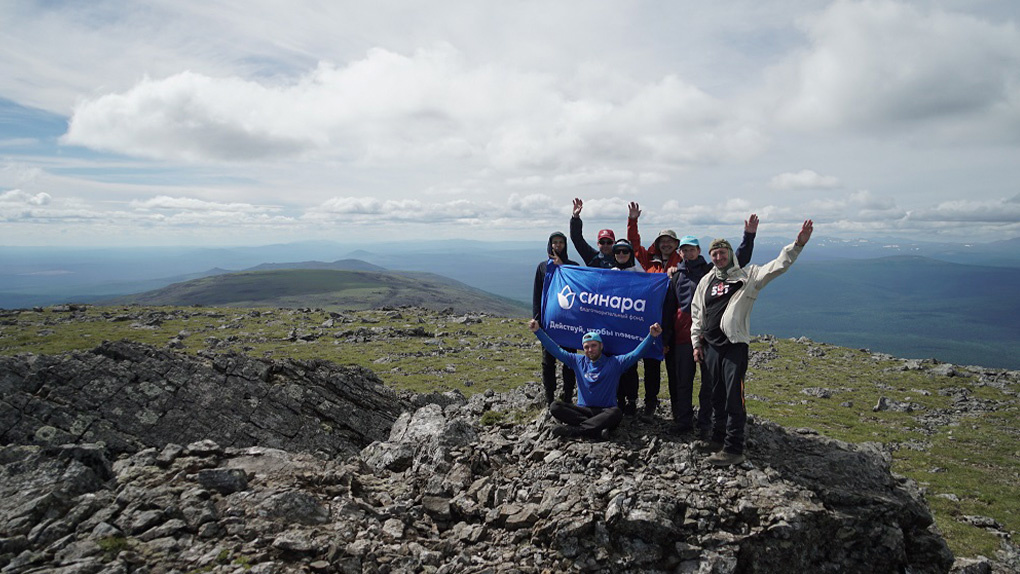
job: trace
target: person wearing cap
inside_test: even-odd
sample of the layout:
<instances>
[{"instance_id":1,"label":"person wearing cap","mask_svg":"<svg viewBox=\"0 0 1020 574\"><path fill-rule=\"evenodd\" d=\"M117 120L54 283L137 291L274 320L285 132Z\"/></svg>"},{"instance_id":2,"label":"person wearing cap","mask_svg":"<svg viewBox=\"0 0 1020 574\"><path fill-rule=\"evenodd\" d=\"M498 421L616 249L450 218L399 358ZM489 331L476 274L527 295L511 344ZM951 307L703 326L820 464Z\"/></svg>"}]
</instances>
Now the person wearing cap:
<instances>
[{"instance_id":1,"label":"person wearing cap","mask_svg":"<svg viewBox=\"0 0 1020 574\"><path fill-rule=\"evenodd\" d=\"M568 257L567 247L567 236L560 231L550 234L547 245L547 258L539 263L536 272L533 290L533 319L541 320L543 291L545 278L548 266L550 262L560 265L578 265ZM552 403L555 398L556 382L556 360L551 354L543 349L542 364L542 378L547 404ZM575 387L575 374L565 363L561 368L561 374L563 381L563 388L561 399L566 402L572 401ZM567 349L572 353L576 349Z\"/></svg>"},{"instance_id":2,"label":"person wearing cap","mask_svg":"<svg viewBox=\"0 0 1020 574\"><path fill-rule=\"evenodd\" d=\"M679 242L677 235L672 229L665 229L660 231L655 240L647 249L641 246L641 240L638 228L638 219L641 213L639 204L632 202L628 206L628 220L627 225L628 239L633 245L636 258L646 271L660 273L672 272L681 262L681 257L677 249ZM643 360L645 393L644 416L649 417L653 415L657 407L661 381L661 361L653 358L647 358Z\"/></svg>"},{"instance_id":3,"label":"person wearing cap","mask_svg":"<svg viewBox=\"0 0 1020 574\"><path fill-rule=\"evenodd\" d=\"M738 464L746 460L744 453L746 414L744 398L744 380L748 363L748 345L750 341L749 315L760 291L771 281L789 269L811 237L813 230L813 221L805 220L794 243L784 247L776 259L764 265L749 265L741 267L735 263L732 248L724 238L712 241L709 252L714 268L699 282L692 299L691 339L693 360L701 363L709 383L713 410L711 435L708 441L698 441L698 450L715 452L706 460L717 467Z\"/></svg>"},{"instance_id":4,"label":"person wearing cap","mask_svg":"<svg viewBox=\"0 0 1020 574\"><path fill-rule=\"evenodd\" d=\"M582 229L583 225L580 216L583 206L583 201L579 198L574 198L572 216L570 222L570 238L581 259L588 267L611 268L615 266L612 254L612 246L616 240L614 232L610 229L603 229L598 232L597 240L599 249L594 249L583 238Z\"/></svg>"},{"instance_id":5,"label":"person wearing cap","mask_svg":"<svg viewBox=\"0 0 1020 574\"><path fill-rule=\"evenodd\" d=\"M635 364L622 373L617 392L617 404L627 416L636 414L639 380L637 365ZM631 243L625 239L619 239L613 244L614 269L635 272L644 272L643 268L637 263Z\"/></svg>"},{"instance_id":6,"label":"person wearing cap","mask_svg":"<svg viewBox=\"0 0 1020 574\"><path fill-rule=\"evenodd\" d=\"M549 407L552 416L566 425L553 428L553 434L562 437L608 438L609 431L616 428L624 416L616 401L616 393L622 373L634 365L651 347L654 337L661 335L662 328L657 322L649 327L649 333L635 349L623 355L612 356L604 354L602 338L598 332L587 332L582 339L583 354L570 353L561 348L541 329L538 320L531 319L529 326L546 350L564 363L571 366L577 375L578 401L576 405L555 400Z\"/></svg>"},{"instance_id":7,"label":"person wearing cap","mask_svg":"<svg viewBox=\"0 0 1020 574\"><path fill-rule=\"evenodd\" d=\"M673 433L683 434L694 430L693 390L696 368L690 338L691 317L690 312L691 300L698 283L713 268L702 255L699 241L695 236L687 235L680 239L680 251L682 259L671 278L663 308L663 319L666 368L671 407L674 422ZM702 382L698 397L699 403L697 426L700 438L707 441L710 437L712 412L710 392L702 368ZM735 254L738 265L745 267L751 260L759 219L753 212L745 222L742 241Z\"/></svg>"}]
</instances>

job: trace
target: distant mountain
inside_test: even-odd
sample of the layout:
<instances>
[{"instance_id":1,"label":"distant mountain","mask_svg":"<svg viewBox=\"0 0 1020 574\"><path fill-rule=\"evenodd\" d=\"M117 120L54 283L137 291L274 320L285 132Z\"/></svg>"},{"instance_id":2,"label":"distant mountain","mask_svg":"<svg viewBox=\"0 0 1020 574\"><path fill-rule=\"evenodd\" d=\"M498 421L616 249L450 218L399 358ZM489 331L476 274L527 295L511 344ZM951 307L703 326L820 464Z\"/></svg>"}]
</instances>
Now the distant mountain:
<instances>
[{"instance_id":1,"label":"distant mountain","mask_svg":"<svg viewBox=\"0 0 1020 574\"><path fill-rule=\"evenodd\" d=\"M344 259L331 262L314 261L310 261L286 263L265 263L243 270L246 271L257 271L287 269L322 269L383 272L388 270L386 268L368 263L359 259Z\"/></svg>"},{"instance_id":2,"label":"distant mountain","mask_svg":"<svg viewBox=\"0 0 1020 574\"><path fill-rule=\"evenodd\" d=\"M328 269L276 269L224 274L171 285L157 290L107 301L112 304L229 306L234 307L313 307L360 310L385 306L413 305L433 309L453 308L455 312L485 312L499 315L523 317L528 315L528 307L518 302L496 296L444 277L426 273L356 271Z\"/></svg>"}]
</instances>

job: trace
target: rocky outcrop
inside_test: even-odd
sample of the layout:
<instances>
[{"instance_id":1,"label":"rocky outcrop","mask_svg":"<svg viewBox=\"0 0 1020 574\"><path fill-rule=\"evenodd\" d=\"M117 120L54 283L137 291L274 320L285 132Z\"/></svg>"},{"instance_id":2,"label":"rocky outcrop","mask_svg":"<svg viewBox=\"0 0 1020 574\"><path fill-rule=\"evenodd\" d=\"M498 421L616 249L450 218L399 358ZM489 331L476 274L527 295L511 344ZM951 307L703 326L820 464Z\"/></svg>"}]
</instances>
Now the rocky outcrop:
<instances>
[{"instance_id":1,"label":"rocky outcrop","mask_svg":"<svg viewBox=\"0 0 1020 574\"><path fill-rule=\"evenodd\" d=\"M170 443L183 444L208 439L228 447L260 446L307 452L322 452L332 456L354 454L364 446L385 436L402 408L394 393L383 387L373 372L359 367L343 367L324 361L262 360L239 354L208 354L198 358L136 343L122 341L105 343L90 352L53 356L26 355L0 358L0 444L29 444L102 443L112 456Z\"/></svg>"},{"instance_id":2,"label":"rocky outcrop","mask_svg":"<svg viewBox=\"0 0 1020 574\"><path fill-rule=\"evenodd\" d=\"M541 388L531 383L506 394L482 393L466 399L455 392L399 399L371 385L370 372L317 363L264 361L232 355L195 360L140 345L109 344L84 355L7 359L0 366L5 402L16 395L19 419L5 431L0 454L0 572L124 573L199 572L744 572L948 572L953 560L913 482L890 473L888 454L875 444L852 445L754 420L749 423L748 463L732 468L714 468L684 439L663 435L644 423L629 419L608 442L557 439L550 432L554 424L544 413L527 422L480 425L479 420L507 420L526 412L541 412ZM213 397L239 397L233 386L261 388L260 403L246 417L218 418L225 425L252 425L264 433L203 426L190 433L179 426L160 431L168 415L149 425L130 426L126 417L155 405L203 405L212 409ZM340 431L355 407L388 422L381 433L367 427ZM69 410L87 404L93 423L76 434L54 414L60 404L67 419L85 414ZM149 386L177 389L158 404L134 394ZM111 389L138 402L118 402L112 391L80 403L69 395ZM40 438L32 424L49 426L67 433ZM130 384L113 384L114 372L123 380L137 374ZM185 402L204 393L210 393L207 402Z\"/></svg>"}]
</instances>

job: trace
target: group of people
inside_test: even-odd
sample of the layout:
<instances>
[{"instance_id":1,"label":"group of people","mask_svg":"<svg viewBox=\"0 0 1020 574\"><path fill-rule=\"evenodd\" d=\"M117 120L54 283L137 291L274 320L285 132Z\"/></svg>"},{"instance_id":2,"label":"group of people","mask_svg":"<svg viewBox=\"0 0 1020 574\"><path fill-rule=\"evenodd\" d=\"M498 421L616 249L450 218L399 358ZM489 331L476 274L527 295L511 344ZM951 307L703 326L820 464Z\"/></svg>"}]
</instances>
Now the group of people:
<instances>
[{"instance_id":1,"label":"group of people","mask_svg":"<svg viewBox=\"0 0 1020 574\"><path fill-rule=\"evenodd\" d=\"M778 257L765 265L750 265L759 218L753 213L745 221L742 240L735 252L727 239L715 239L709 247L710 263L704 259L698 239L690 234L679 238L672 229L662 229L648 248L642 247L638 226L641 210L636 202L628 205L627 239L617 239L611 228L598 231L598 249L583 239L581 213L584 201L574 198L569 237L585 266L638 272L665 273L670 276L661 323L651 324L648 335L632 352L617 356L604 355L601 337L597 332L586 333L582 339L583 354L576 354L576 349L560 347L541 329L543 284L549 264L579 265L568 256L566 235L558 231L549 236L546 259L539 264L535 279L532 319L529 326L543 344L542 379L551 414L566 425L554 427L555 435L569 437L608 438L609 432L620 424L625 415L638 415L638 362L643 360L645 395L641 416L652 417L657 407L661 381L661 363L665 363L675 433L698 433L697 448L710 454L708 462L722 466L744 462L744 429L746 421L744 386L750 338L749 314L760 289L791 266L813 233L813 221L805 220L794 242L783 249ZM664 361L644 357L655 336L663 338ZM693 387L698 363L702 374L697 420L694 416ZM561 362L563 393L556 399L556 361ZM572 401L576 387L577 402Z\"/></svg>"}]
</instances>

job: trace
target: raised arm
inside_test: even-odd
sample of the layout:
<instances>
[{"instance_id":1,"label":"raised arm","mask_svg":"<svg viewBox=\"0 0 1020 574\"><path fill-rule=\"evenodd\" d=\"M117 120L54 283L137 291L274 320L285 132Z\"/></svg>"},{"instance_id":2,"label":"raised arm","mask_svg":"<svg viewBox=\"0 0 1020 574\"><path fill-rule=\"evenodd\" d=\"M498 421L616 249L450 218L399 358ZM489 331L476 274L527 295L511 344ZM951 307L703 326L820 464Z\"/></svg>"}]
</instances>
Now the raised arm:
<instances>
[{"instance_id":1,"label":"raised arm","mask_svg":"<svg viewBox=\"0 0 1020 574\"><path fill-rule=\"evenodd\" d=\"M538 321L534 319L529 321L529 328L536 336L546 350L557 359L567 364L569 367L574 368L576 364L575 359L578 355L566 351L551 339L548 334L541 329Z\"/></svg>"},{"instance_id":2,"label":"raised arm","mask_svg":"<svg viewBox=\"0 0 1020 574\"><path fill-rule=\"evenodd\" d=\"M641 212L639 205L635 202L630 202L628 206L627 237L631 243L634 250L634 254L635 258L642 267L646 270L650 264L650 257L645 248L641 246L638 228L638 222Z\"/></svg>"},{"instance_id":3,"label":"raised arm","mask_svg":"<svg viewBox=\"0 0 1020 574\"><path fill-rule=\"evenodd\" d=\"M582 228L583 224L580 215L583 205L583 201L579 198L574 198L572 216L570 222L569 229L571 242L581 258L583 264L587 265L599 252L586 242L583 237Z\"/></svg>"},{"instance_id":4,"label":"raised arm","mask_svg":"<svg viewBox=\"0 0 1020 574\"><path fill-rule=\"evenodd\" d=\"M623 355L617 356L624 370L628 369L635 364L642 358L652 344L654 339L662 334L663 330L659 323L654 323L649 328L649 333L636 348L629 353Z\"/></svg>"},{"instance_id":5,"label":"raised arm","mask_svg":"<svg viewBox=\"0 0 1020 574\"><path fill-rule=\"evenodd\" d=\"M758 216L753 212L745 222L744 231L741 243L734 254L737 261L738 266L742 268L749 264L752 258L754 243L759 222Z\"/></svg>"}]
</instances>

